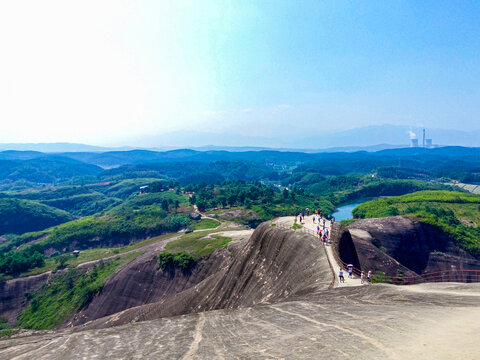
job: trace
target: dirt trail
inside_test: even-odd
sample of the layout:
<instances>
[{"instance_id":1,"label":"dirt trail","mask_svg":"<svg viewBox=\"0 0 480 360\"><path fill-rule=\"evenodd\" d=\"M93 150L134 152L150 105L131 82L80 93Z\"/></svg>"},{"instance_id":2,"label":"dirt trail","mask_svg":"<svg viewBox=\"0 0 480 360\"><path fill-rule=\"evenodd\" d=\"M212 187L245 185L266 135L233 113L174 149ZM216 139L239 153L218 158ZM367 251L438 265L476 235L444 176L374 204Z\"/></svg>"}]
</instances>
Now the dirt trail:
<instances>
[{"instance_id":1,"label":"dirt trail","mask_svg":"<svg viewBox=\"0 0 480 360\"><path fill-rule=\"evenodd\" d=\"M107 261L111 259L115 258L119 256L135 252L157 252L163 249L168 242L178 239L181 236L180 235L159 240L151 244L147 245L134 249L122 252L120 252L117 254L100 259L88 261L77 265L77 268L80 268L92 266L102 261Z\"/></svg>"}]
</instances>

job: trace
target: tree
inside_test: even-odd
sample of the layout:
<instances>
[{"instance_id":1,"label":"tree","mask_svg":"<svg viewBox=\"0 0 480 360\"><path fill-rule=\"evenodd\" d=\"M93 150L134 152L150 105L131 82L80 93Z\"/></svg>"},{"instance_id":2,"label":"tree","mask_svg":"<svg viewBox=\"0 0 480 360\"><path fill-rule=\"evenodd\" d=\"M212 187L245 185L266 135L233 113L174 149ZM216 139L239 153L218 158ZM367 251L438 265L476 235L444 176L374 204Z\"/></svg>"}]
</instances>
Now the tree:
<instances>
[{"instance_id":1,"label":"tree","mask_svg":"<svg viewBox=\"0 0 480 360\"><path fill-rule=\"evenodd\" d=\"M161 208L166 211L168 211L169 207L168 201L164 199L165 200L162 200L161 204Z\"/></svg>"},{"instance_id":2,"label":"tree","mask_svg":"<svg viewBox=\"0 0 480 360\"><path fill-rule=\"evenodd\" d=\"M55 262L58 263L57 267L58 269L62 269L66 267L65 266L70 257L68 254L62 254L55 258Z\"/></svg>"},{"instance_id":3,"label":"tree","mask_svg":"<svg viewBox=\"0 0 480 360\"><path fill-rule=\"evenodd\" d=\"M221 204L223 208L225 208L227 204L227 199L224 195L220 195L218 198L218 200Z\"/></svg>"}]
</instances>

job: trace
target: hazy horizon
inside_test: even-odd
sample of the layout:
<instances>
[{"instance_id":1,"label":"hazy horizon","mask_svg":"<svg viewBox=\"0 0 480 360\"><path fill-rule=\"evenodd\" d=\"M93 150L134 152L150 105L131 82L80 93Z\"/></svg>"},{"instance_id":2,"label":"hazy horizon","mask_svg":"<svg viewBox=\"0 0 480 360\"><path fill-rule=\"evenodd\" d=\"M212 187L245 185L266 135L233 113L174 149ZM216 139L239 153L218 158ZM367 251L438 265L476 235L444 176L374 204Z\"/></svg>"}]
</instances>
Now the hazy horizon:
<instances>
[{"instance_id":1,"label":"hazy horizon","mask_svg":"<svg viewBox=\"0 0 480 360\"><path fill-rule=\"evenodd\" d=\"M100 146L138 146L149 139L179 131L225 134L225 140L257 138L270 139L277 147L292 146L303 139L318 137L322 149L326 135L367 126L388 124L405 127L467 131L479 131L480 101L480 24L477 20L480 13L480 4L430 1L355 2L317 1L269 3L251 1L222 3L207 1L194 3L186 1L167 2L87 1L76 3L58 1L7 2L0 4L0 37L3 49L0 61L0 120L0 143L38 143L61 142L82 143ZM397 143L408 144L408 134ZM356 144L337 143L338 147Z\"/></svg>"},{"instance_id":2,"label":"hazy horizon","mask_svg":"<svg viewBox=\"0 0 480 360\"><path fill-rule=\"evenodd\" d=\"M412 146L412 139L417 139L419 148L423 146L423 130L425 130L425 137L434 147L445 146L479 147L480 141L480 131L463 132L459 130L419 128L384 124L352 129L339 132L329 132L308 137L269 137L241 136L233 134L190 131L179 131L157 136L146 136L136 143L127 143L114 146L107 146L100 144L69 142L0 143L0 151L11 150L30 150L46 152L71 152L143 149L157 150L161 151L184 148L210 150L221 149L235 151L243 151L250 148L255 149L289 150L322 151L355 151L362 150L373 151Z\"/></svg>"}]
</instances>

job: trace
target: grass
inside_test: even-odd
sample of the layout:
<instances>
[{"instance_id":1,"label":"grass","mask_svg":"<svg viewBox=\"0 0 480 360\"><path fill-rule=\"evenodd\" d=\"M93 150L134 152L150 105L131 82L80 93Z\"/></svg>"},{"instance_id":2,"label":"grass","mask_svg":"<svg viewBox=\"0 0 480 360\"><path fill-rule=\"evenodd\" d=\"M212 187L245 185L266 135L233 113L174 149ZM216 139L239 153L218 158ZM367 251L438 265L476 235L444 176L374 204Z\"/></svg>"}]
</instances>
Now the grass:
<instances>
[{"instance_id":1,"label":"grass","mask_svg":"<svg viewBox=\"0 0 480 360\"><path fill-rule=\"evenodd\" d=\"M392 278L388 277L385 273L379 270L377 270L375 275L373 275L371 279L372 283L384 283L393 284L393 282Z\"/></svg>"},{"instance_id":2,"label":"grass","mask_svg":"<svg viewBox=\"0 0 480 360\"><path fill-rule=\"evenodd\" d=\"M340 223L345 226L347 226L352 223L358 220L359 219L350 219L346 220L341 220Z\"/></svg>"},{"instance_id":3,"label":"grass","mask_svg":"<svg viewBox=\"0 0 480 360\"><path fill-rule=\"evenodd\" d=\"M51 271L53 271L57 269L57 265L54 259L45 259L45 265L41 267L34 268L26 272L21 273L19 276L11 277L7 277L5 278L9 278L26 277L36 275L46 272Z\"/></svg>"},{"instance_id":4,"label":"grass","mask_svg":"<svg viewBox=\"0 0 480 360\"><path fill-rule=\"evenodd\" d=\"M5 330L0 330L0 338L5 337L7 337L16 334L21 330L19 329L3 329Z\"/></svg>"},{"instance_id":5,"label":"grass","mask_svg":"<svg viewBox=\"0 0 480 360\"><path fill-rule=\"evenodd\" d=\"M193 226L194 230L200 230L213 229L217 227L221 224L219 221L213 219L205 218L194 223Z\"/></svg>"},{"instance_id":6,"label":"grass","mask_svg":"<svg viewBox=\"0 0 480 360\"><path fill-rule=\"evenodd\" d=\"M292 227L293 230L296 230L302 228L302 225L298 224L297 222L297 218L295 215L294 223Z\"/></svg>"},{"instance_id":7,"label":"grass","mask_svg":"<svg viewBox=\"0 0 480 360\"><path fill-rule=\"evenodd\" d=\"M166 234L149 238L138 242L134 242L124 247L118 249L121 249L121 251L125 250L126 251L138 249L145 246L153 244L157 242L165 240L173 237L178 236L178 233L168 233L170 234Z\"/></svg>"},{"instance_id":8,"label":"grass","mask_svg":"<svg viewBox=\"0 0 480 360\"><path fill-rule=\"evenodd\" d=\"M113 248L98 248L82 250L78 256L70 256L65 263L65 268L72 268L82 263L101 259L123 254L128 251L135 250L148 245L177 236L178 236L178 233L170 233L159 236L152 237L138 242L133 242L130 244L125 246ZM50 271L55 271L59 265L55 258L45 258L45 265L39 268L35 268L21 274L17 277L25 277L39 274ZM202 251L200 256L209 256L213 250L221 245L223 242L218 240L219 236L214 236L215 241L206 241L201 243L207 248ZM203 219L196 223L199 225L197 230L210 230L217 227L221 224L219 221L212 219ZM5 276L3 280L8 280L12 278L11 276ZM205 236L205 231L202 231L200 236ZM210 246L214 249L209 253Z\"/></svg>"},{"instance_id":9,"label":"grass","mask_svg":"<svg viewBox=\"0 0 480 360\"><path fill-rule=\"evenodd\" d=\"M67 263L69 267L74 267L82 263L100 259L117 255L121 255L128 251L135 250L172 237L176 235L176 233L171 233L146 239L138 242L134 242L128 245L122 247L110 248L102 248L90 249L81 251L78 256L72 256Z\"/></svg>"},{"instance_id":10,"label":"grass","mask_svg":"<svg viewBox=\"0 0 480 360\"><path fill-rule=\"evenodd\" d=\"M91 269L78 269L74 268L64 272L55 274L49 283L42 286L37 292L28 295L30 302L28 306L18 318L18 327L39 330L50 329L64 323L89 302L94 295L99 292L107 280L114 274L117 269L127 264L141 254L141 252L133 252L127 254L121 255L111 260L96 265Z\"/></svg>"},{"instance_id":11,"label":"grass","mask_svg":"<svg viewBox=\"0 0 480 360\"><path fill-rule=\"evenodd\" d=\"M64 267L72 268L86 262L98 260L117 255L122 256L125 252L138 249L150 245L159 241L165 240L178 235L177 232L154 237L153 237L121 247L113 248L99 248L82 250L78 256L70 256ZM27 272L22 273L17 277L25 277L40 274L49 271L57 270L58 264L54 258L47 258L43 267L33 269ZM12 278L11 276L4 276L5 280L8 280Z\"/></svg>"},{"instance_id":12,"label":"grass","mask_svg":"<svg viewBox=\"0 0 480 360\"><path fill-rule=\"evenodd\" d=\"M177 231L188 226L190 222L188 215L175 213L175 204L169 204L164 198L159 205L160 196L152 196L158 194L146 194L126 201L121 205L110 210L107 214L100 216L91 216L61 224L49 230L38 243L44 250L52 248L60 251L64 248L69 248L73 242L78 250L111 245L114 240L116 245L123 245L133 238L154 236L169 232ZM36 241L30 236L20 238L17 242ZM182 198L174 193L165 192L160 195Z\"/></svg>"},{"instance_id":13,"label":"grass","mask_svg":"<svg viewBox=\"0 0 480 360\"><path fill-rule=\"evenodd\" d=\"M196 232L182 235L180 239L174 240L166 244L165 249L166 250L172 253L181 252L187 252L197 258L208 258L217 248L226 248L228 244L232 239L228 237L218 235L213 232Z\"/></svg>"}]
</instances>

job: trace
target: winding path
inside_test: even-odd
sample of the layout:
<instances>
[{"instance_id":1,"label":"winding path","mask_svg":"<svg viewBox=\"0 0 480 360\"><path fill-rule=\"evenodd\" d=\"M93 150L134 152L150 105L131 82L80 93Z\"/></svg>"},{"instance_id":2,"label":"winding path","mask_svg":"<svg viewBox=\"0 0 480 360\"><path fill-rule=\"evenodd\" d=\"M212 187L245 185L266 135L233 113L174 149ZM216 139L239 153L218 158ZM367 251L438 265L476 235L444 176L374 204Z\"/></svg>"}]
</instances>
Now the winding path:
<instances>
[{"instance_id":1,"label":"winding path","mask_svg":"<svg viewBox=\"0 0 480 360\"><path fill-rule=\"evenodd\" d=\"M348 273L345 268L338 263L335 257L333 252L334 250L332 244L326 245L325 249L329 260L333 268L335 274L335 278L334 287L357 286L362 286L360 277L353 275L353 279L348 277ZM318 219L315 215L315 223L313 220L313 215L309 216L305 216L305 218L301 224L303 228L309 230L312 234L312 235L316 234L316 230L318 223ZM276 218L273 222L289 227L293 226L295 218L294 216ZM344 272L345 281L344 283L340 283L338 275L340 268L343 268ZM329 231L329 239L332 229L332 225L330 221L326 220L325 226Z\"/></svg>"}]
</instances>

